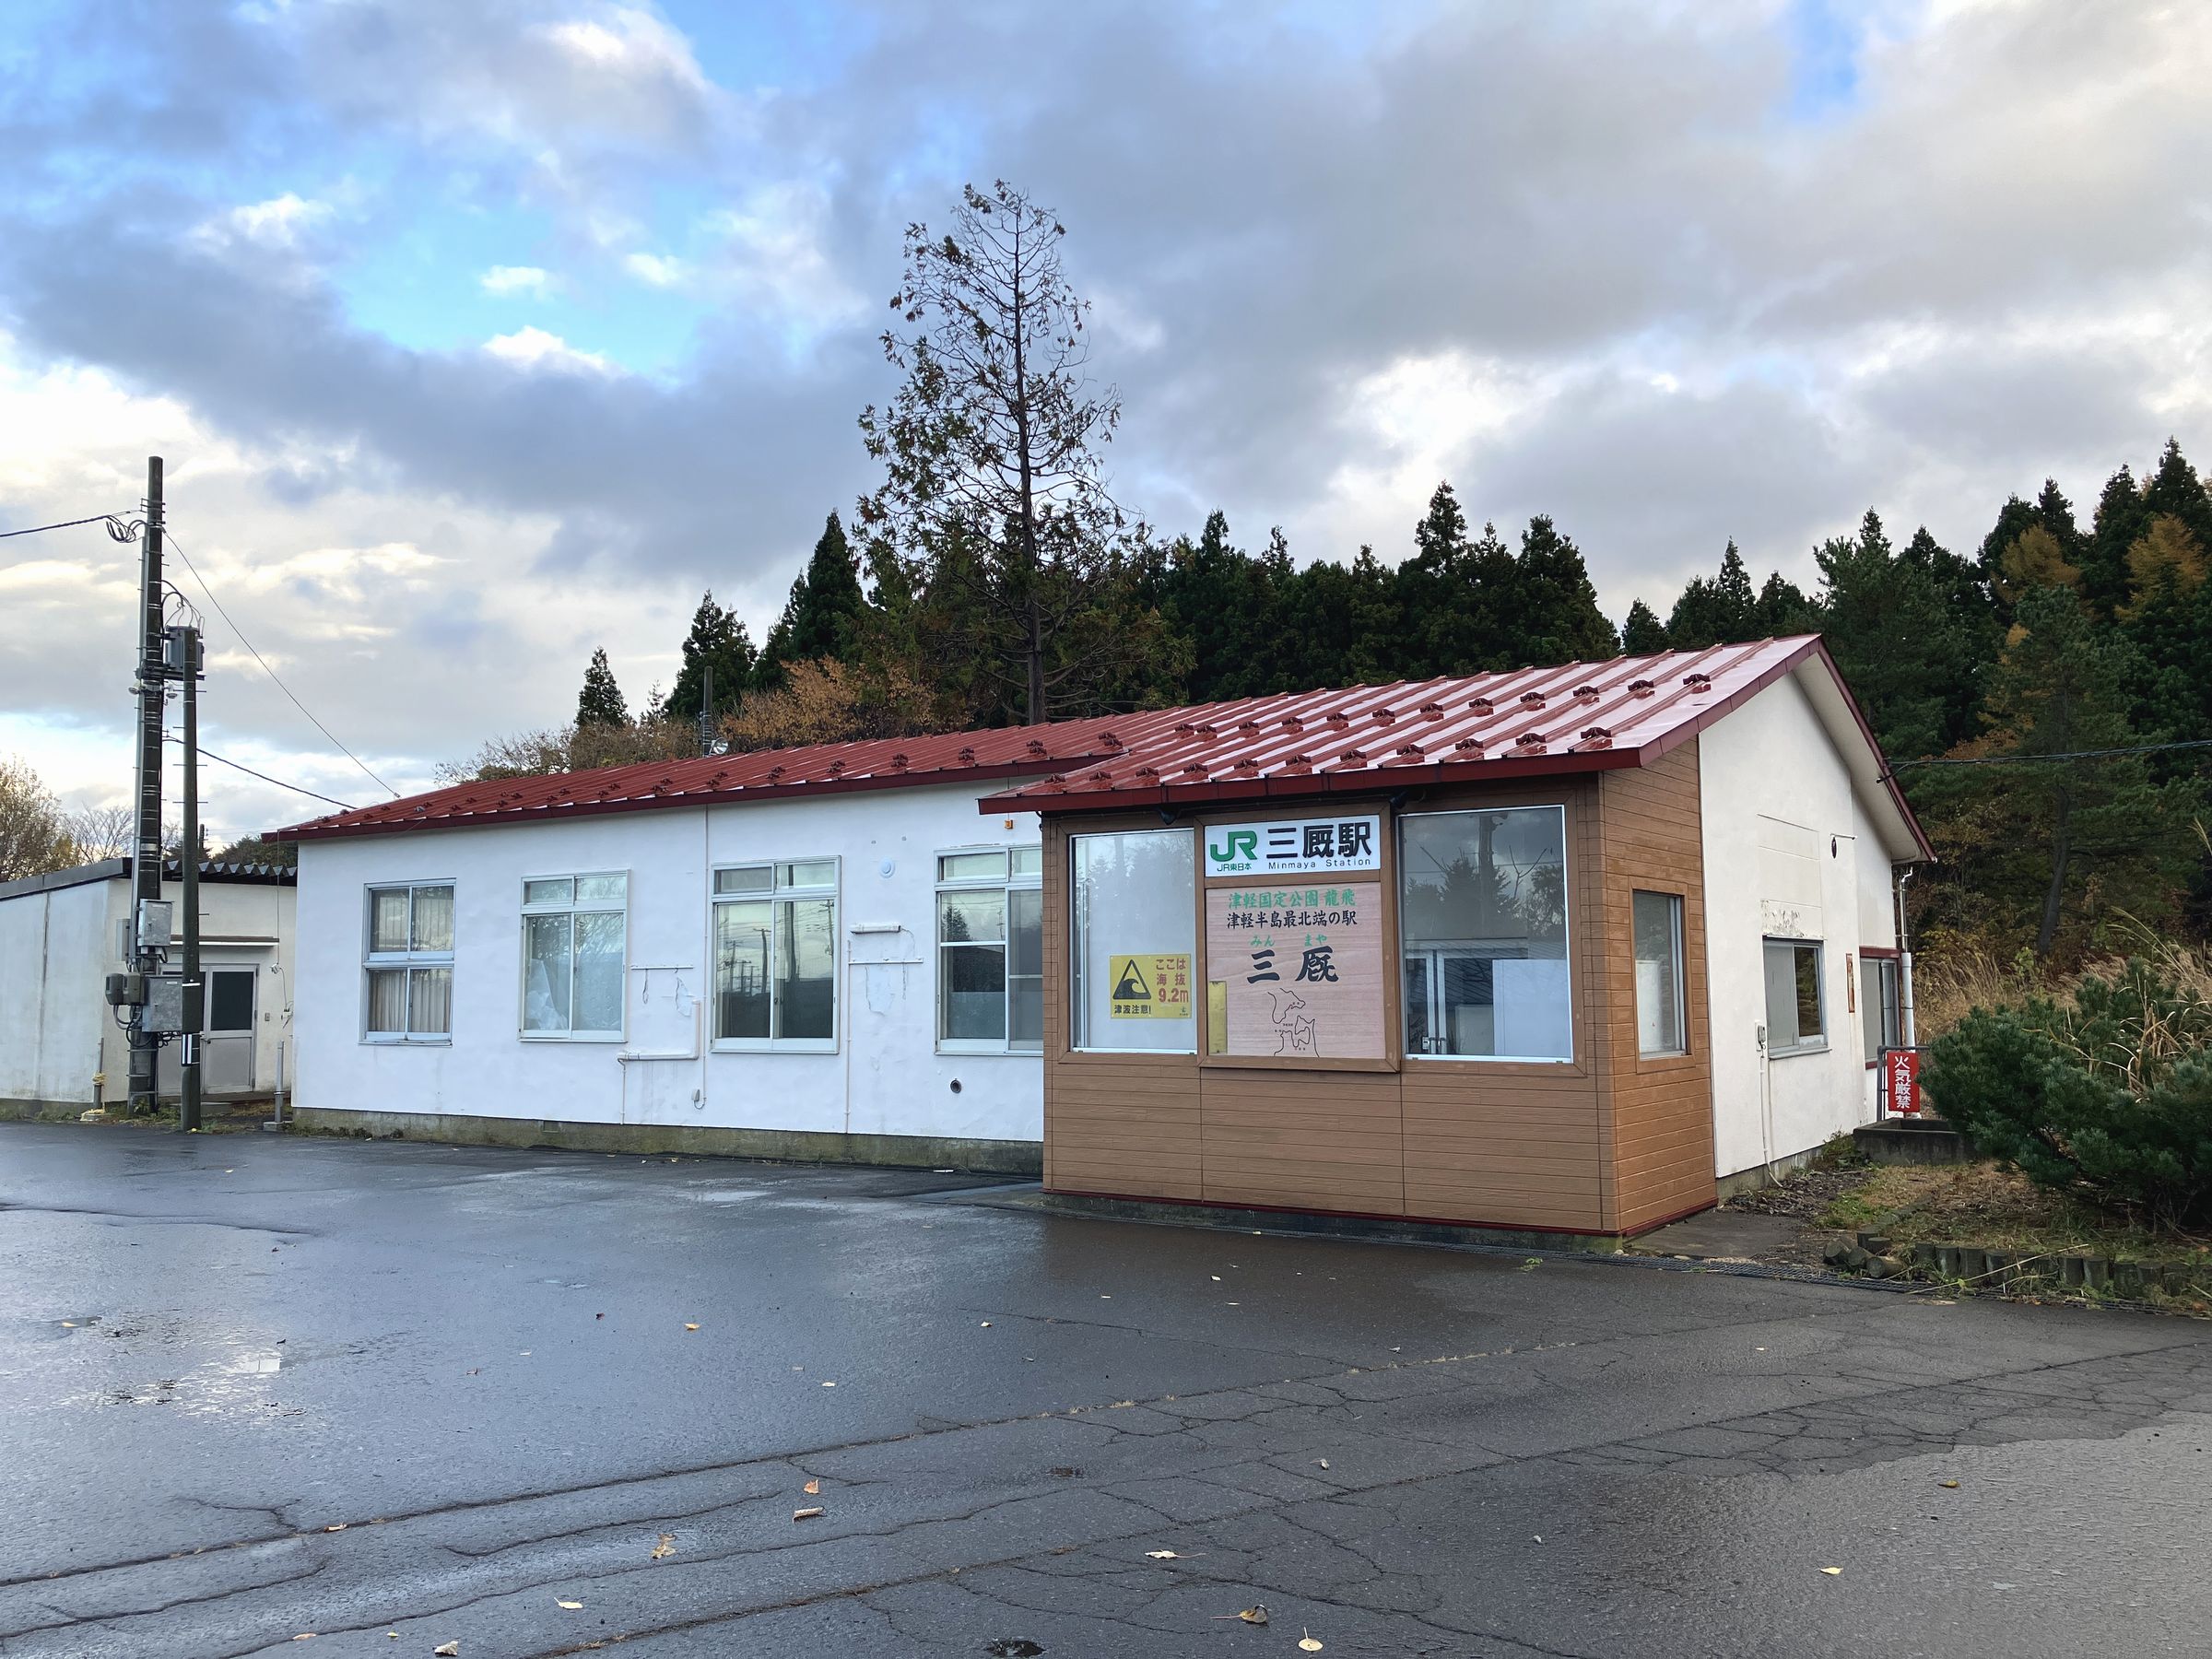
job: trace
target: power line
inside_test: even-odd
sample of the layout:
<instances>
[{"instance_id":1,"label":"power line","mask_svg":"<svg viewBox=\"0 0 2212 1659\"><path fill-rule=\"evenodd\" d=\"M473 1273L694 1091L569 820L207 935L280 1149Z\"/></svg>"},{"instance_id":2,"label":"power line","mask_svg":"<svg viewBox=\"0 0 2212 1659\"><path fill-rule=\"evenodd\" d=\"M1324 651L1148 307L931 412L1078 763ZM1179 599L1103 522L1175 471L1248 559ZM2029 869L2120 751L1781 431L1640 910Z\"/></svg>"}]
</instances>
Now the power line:
<instances>
[{"instance_id":1,"label":"power line","mask_svg":"<svg viewBox=\"0 0 2212 1659\"><path fill-rule=\"evenodd\" d=\"M207 599L267 676L320 733L373 782L397 800L401 793L377 775L329 730L283 682L214 594L211 588L182 547L172 531L164 531L165 545L176 552Z\"/></svg>"},{"instance_id":2,"label":"power line","mask_svg":"<svg viewBox=\"0 0 2212 1659\"><path fill-rule=\"evenodd\" d=\"M1891 762L1891 772L1913 767L1938 766L1974 766L2016 763L2037 763L2135 756L2173 751L2212 748L2212 738L2046 754L2020 753L1977 757L1938 757Z\"/></svg>"},{"instance_id":3,"label":"power line","mask_svg":"<svg viewBox=\"0 0 2212 1659\"><path fill-rule=\"evenodd\" d=\"M262 772L208 750L203 746L197 750L202 758L213 760L265 782L318 800L345 810L355 810L351 805Z\"/></svg>"},{"instance_id":4,"label":"power line","mask_svg":"<svg viewBox=\"0 0 2212 1659\"><path fill-rule=\"evenodd\" d=\"M0 538L18 536L102 522L108 525L111 535L117 541L126 542L135 539L135 528L125 524L117 514L106 513L55 524L0 532Z\"/></svg>"}]
</instances>

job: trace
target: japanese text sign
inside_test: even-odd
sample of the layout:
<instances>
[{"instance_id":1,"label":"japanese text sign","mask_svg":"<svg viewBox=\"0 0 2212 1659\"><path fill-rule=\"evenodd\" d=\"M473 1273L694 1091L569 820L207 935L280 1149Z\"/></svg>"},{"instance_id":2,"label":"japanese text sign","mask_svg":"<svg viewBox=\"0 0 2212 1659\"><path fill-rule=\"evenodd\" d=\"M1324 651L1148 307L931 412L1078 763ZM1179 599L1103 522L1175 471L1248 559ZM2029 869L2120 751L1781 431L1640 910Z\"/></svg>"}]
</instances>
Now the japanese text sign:
<instances>
[{"instance_id":1,"label":"japanese text sign","mask_svg":"<svg viewBox=\"0 0 2212 1659\"><path fill-rule=\"evenodd\" d=\"M1111 1017L1117 1018L1154 1018L1182 1019L1191 1018L1191 958L1186 954L1154 954L1110 955Z\"/></svg>"},{"instance_id":2,"label":"japanese text sign","mask_svg":"<svg viewBox=\"0 0 2212 1659\"><path fill-rule=\"evenodd\" d=\"M1364 816L1215 825L1206 828L1204 873L1209 877L1284 876L1381 870L1380 818Z\"/></svg>"},{"instance_id":3,"label":"japanese text sign","mask_svg":"<svg viewBox=\"0 0 2212 1659\"><path fill-rule=\"evenodd\" d=\"M1917 1050L1892 1048L1883 1050L1881 1055L1881 1087L1884 1108L1889 1115L1916 1116L1923 1111L1919 1077L1920 1054Z\"/></svg>"},{"instance_id":4,"label":"japanese text sign","mask_svg":"<svg viewBox=\"0 0 2212 1659\"><path fill-rule=\"evenodd\" d=\"M1206 893L1206 965L1209 1010L1208 1053L1229 1056L1365 1060L1386 1058L1381 884L1370 881L1296 888L1218 888Z\"/></svg>"}]
</instances>

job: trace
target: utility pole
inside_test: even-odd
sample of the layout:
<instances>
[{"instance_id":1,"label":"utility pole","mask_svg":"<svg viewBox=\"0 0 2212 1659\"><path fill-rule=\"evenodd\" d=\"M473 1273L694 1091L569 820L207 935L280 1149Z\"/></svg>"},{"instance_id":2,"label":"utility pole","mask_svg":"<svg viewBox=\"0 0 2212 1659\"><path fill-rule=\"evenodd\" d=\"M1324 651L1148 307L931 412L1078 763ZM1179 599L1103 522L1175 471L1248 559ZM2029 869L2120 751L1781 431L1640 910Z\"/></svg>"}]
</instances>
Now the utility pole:
<instances>
[{"instance_id":1,"label":"utility pole","mask_svg":"<svg viewBox=\"0 0 2212 1659\"><path fill-rule=\"evenodd\" d=\"M702 682L701 703L698 722L698 742L700 755L712 754L712 735L715 729L714 710L715 687L713 664L710 661L702 665Z\"/></svg>"},{"instance_id":2,"label":"utility pole","mask_svg":"<svg viewBox=\"0 0 2212 1659\"><path fill-rule=\"evenodd\" d=\"M143 537L139 657L136 683L138 730L132 917L135 970L145 976L159 973L167 938L156 943L148 925L147 906L159 912L162 890L161 805L162 789L162 719L168 674L163 653L163 460L149 455ZM147 1029L143 1006L134 1013L130 1029L129 1112L149 1111L158 1092L159 1036Z\"/></svg>"},{"instance_id":3,"label":"utility pole","mask_svg":"<svg viewBox=\"0 0 2212 1659\"><path fill-rule=\"evenodd\" d=\"M200 959L201 924L199 896L200 833L197 755L197 686L202 675L202 646L198 629L183 625L168 630L168 667L182 678L183 764L181 865L182 938L182 1013L179 1128L186 1133L200 1128L205 998Z\"/></svg>"}]
</instances>

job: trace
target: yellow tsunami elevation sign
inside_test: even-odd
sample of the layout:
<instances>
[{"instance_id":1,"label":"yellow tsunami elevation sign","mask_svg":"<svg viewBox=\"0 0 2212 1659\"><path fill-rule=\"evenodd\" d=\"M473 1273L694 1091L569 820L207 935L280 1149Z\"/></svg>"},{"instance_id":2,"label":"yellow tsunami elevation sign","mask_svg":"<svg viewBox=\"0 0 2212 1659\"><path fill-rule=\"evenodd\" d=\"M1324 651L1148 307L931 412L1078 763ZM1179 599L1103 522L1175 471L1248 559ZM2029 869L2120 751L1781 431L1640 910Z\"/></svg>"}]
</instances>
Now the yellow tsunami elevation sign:
<instances>
[{"instance_id":1,"label":"yellow tsunami elevation sign","mask_svg":"<svg viewBox=\"0 0 2212 1659\"><path fill-rule=\"evenodd\" d=\"M1120 1018L1188 1018L1191 1015L1190 955L1148 953L1110 956L1111 1015Z\"/></svg>"}]
</instances>

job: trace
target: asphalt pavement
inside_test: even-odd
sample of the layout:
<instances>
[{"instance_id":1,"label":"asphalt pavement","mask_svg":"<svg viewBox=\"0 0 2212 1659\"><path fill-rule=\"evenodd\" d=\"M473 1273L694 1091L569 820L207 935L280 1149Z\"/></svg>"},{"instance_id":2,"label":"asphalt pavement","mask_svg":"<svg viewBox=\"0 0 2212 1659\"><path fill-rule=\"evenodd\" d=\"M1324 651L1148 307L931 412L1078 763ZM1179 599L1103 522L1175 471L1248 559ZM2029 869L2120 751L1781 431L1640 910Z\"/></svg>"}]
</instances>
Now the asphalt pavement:
<instances>
[{"instance_id":1,"label":"asphalt pavement","mask_svg":"<svg viewBox=\"0 0 2212 1659\"><path fill-rule=\"evenodd\" d=\"M0 1124L0 1655L428 1655L450 1643L464 1659L572 1654L1174 1655L2129 1655L2212 1653L2212 1329L2193 1321L1601 1262L1135 1225L1001 1208L961 1176L776 1167L731 1161Z\"/></svg>"}]
</instances>

